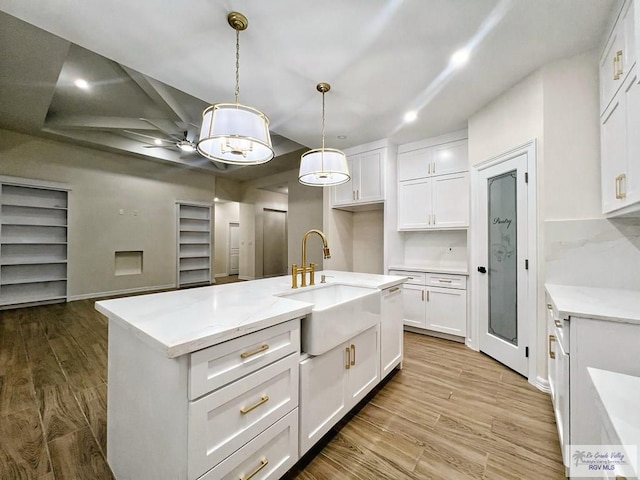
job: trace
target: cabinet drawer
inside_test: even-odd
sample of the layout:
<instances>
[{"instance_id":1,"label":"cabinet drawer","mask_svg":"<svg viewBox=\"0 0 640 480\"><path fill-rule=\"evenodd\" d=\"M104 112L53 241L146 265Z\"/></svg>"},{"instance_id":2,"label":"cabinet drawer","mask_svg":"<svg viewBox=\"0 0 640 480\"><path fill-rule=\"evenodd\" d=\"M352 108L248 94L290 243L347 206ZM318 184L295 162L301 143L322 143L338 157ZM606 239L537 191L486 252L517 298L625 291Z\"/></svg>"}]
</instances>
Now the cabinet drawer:
<instances>
[{"instance_id":1,"label":"cabinet drawer","mask_svg":"<svg viewBox=\"0 0 640 480\"><path fill-rule=\"evenodd\" d=\"M296 463L298 456L298 409L296 408L280 420L201 477L199 480L230 480L247 479L255 472L254 479L267 480L278 480Z\"/></svg>"},{"instance_id":2,"label":"cabinet drawer","mask_svg":"<svg viewBox=\"0 0 640 480\"><path fill-rule=\"evenodd\" d=\"M549 326L549 333L554 335L558 343L560 343L564 352L569 353L569 341L570 337L569 332L569 321L559 318L548 298L547 299L547 322Z\"/></svg>"},{"instance_id":3,"label":"cabinet drawer","mask_svg":"<svg viewBox=\"0 0 640 480\"><path fill-rule=\"evenodd\" d=\"M406 284L425 285L426 274L423 272L417 272L398 270L390 270L389 273L391 275L405 276L410 278L405 282Z\"/></svg>"},{"instance_id":4,"label":"cabinet drawer","mask_svg":"<svg viewBox=\"0 0 640 480\"><path fill-rule=\"evenodd\" d=\"M194 480L230 455L293 409L298 406L298 369L299 355L292 354L212 393L196 401L189 404L188 435L188 479Z\"/></svg>"},{"instance_id":5,"label":"cabinet drawer","mask_svg":"<svg viewBox=\"0 0 640 480\"><path fill-rule=\"evenodd\" d=\"M191 354L190 361L189 386L189 399L192 400L227 384L292 353L299 351L300 339L299 319L291 321L268 328Z\"/></svg>"},{"instance_id":6,"label":"cabinet drawer","mask_svg":"<svg viewBox=\"0 0 640 480\"><path fill-rule=\"evenodd\" d=\"M447 288L466 289L466 276L461 275L443 274L427 274L426 285L431 286L435 286Z\"/></svg>"}]
</instances>

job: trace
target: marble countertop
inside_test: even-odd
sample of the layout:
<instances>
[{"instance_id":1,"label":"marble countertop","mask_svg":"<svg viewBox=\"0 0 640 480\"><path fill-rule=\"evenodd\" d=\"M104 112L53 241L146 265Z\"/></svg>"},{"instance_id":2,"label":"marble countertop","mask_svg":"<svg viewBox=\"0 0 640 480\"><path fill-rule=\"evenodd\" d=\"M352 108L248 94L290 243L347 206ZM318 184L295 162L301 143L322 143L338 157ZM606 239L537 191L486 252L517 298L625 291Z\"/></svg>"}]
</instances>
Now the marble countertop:
<instances>
[{"instance_id":1,"label":"marble countertop","mask_svg":"<svg viewBox=\"0 0 640 480\"><path fill-rule=\"evenodd\" d=\"M450 266L446 267L440 266L436 266L420 265L412 264L410 265L395 265L387 267L390 270L398 270L416 272L438 273L447 274L469 275L468 269L462 266L458 267Z\"/></svg>"},{"instance_id":2,"label":"marble countertop","mask_svg":"<svg viewBox=\"0 0 640 480\"><path fill-rule=\"evenodd\" d=\"M632 446L640 450L640 410L637 406L637 401L640 396L640 377L634 376L588 367L588 372L596 392L596 404L604 422L603 426L607 436L607 440L610 444ZM638 477L638 462L631 466L634 468L634 474L628 477ZM640 454L639 450L636 454Z\"/></svg>"},{"instance_id":3,"label":"marble countertop","mask_svg":"<svg viewBox=\"0 0 640 480\"><path fill-rule=\"evenodd\" d=\"M611 289L545 284L545 287L554 308L554 312L559 318L580 317L640 324L640 291L632 290Z\"/></svg>"},{"instance_id":4,"label":"marble countertop","mask_svg":"<svg viewBox=\"0 0 640 480\"><path fill-rule=\"evenodd\" d=\"M128 329L146 343L163 350L169 358L173 358L311 313L313 304L276 296L280 294L291 292L291 276L279 277L136 296L96 302L95 308L113 321ZM327 283L339 283L373 288L381 290L404 282L407 277L335 271L316 272L316 282L320 282L321 275L325 273Z\"/></svg>"}]
</instances>

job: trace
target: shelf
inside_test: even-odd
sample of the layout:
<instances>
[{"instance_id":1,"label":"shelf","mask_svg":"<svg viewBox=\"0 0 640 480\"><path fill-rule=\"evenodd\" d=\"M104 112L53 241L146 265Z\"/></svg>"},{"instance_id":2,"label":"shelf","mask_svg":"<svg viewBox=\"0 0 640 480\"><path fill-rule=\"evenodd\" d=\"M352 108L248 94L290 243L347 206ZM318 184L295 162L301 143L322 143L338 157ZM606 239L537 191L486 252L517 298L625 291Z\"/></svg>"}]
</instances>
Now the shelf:
<instances>
[{"instance_id":1,"label":"shelf","mask_svg":"<svg viewBox=\"0 0 640 480\"><path fill-rule=\"evenodd\" d=\"M182 228L179 230L182 234L182 232L193 233L210 233L210 230L206 230L188 229L182 229Z\"/></svg>"},{"instance_id":2,"label":"shelf","mask_svg":"<svg viewBox=\"0 0 640 480\"><path fill-rule=\"evenodd\" d=\"M180 241L180 245L209 245L209 242L204 242L186 241Z\"/></svg>"},{"instance_id":3,"label":"shelf","mask_svg":"<svg viewBox=\"0 0 640 480\"><path fill-rule=\"evenodd\" d=\"M42 260L32 259L23 260L19 259L11 260L12 259L3 258L0 262L0 266L8 266L31 265L39 265L62 264L67 264L69 260L63 259L58 260L54 259L46 259Z\"/></svg>"},{"instance_id":4,"label":"shelf","mask_svg":"<svg viewBox=\"0 0 640 480\"><path fill-rule=\"evenodd\" d=\"M10 241L0 240L0 245L67 245L67 242L44 241Z\"/></svg>"},{"instance_id":5,"label":"shelf","mask_svg":"<svg viewBox=\"0 0 640 480\"><path fill-rule=\"evenodd\" d=\"M202 270L210 270L210 267L181 267L180 270L180 272L190 272Z\"/></svg>"},{"instance_id":6,"label":"shelf","mask_svg":"<svg viewBox=\"0 0 640 480\"><path fill-rule=\"evenodd\" d=\"M69 227L65 224L45 223L34 223L33 221L27 222L12 221L10 222L2 222L1 226L23 226L46 227L52 227L65 228Z\"/></svg>"},{"instance_id":7,"label":"shelf","mask_svg":"<svg viewBox=\"0 0 640 480\"><path fill-rule=\"evenodd\" d=\"M32 205L26 204L22 204L10 202L0 201L1 206L19 207L24 208L30 208L46 210L61 210L65 211L69 209L66 207L54 206Z\"/></svg>"},{"instance_id":8,"label":"shelf","mask_svg":"<svg viewBox=\"0 0 640 480\"><path fill-rule=\"evenodd\" d=\"M0 285L20 285L38 283L45 283L63 281L67 281L67 278L33 278L35 279L6 280L8 281L1 280Z\"/></svg>"},{"instance_id":9,"label":"shelf","mask_svg":"<svg viewBox=\"0 0 640 480\"><path fill-rule=\"evenodd\" d=\"M179 255L179 259L202 258L210 258L210 255L206 254L191 254L189 255Z\"/></svg>"},{"instance_id":10,"label":"shelf","mask_svg":"<svg viewBox=\"0 0 640 480\"><path fill-rule=\"evenodd\" d=\"M0 297L0 306L16 305L22 303L47 302L58 300L66 300L66 295L56 295L54 296L26 298L17 298L13 299Z\"/></svg>"}]
</instances>

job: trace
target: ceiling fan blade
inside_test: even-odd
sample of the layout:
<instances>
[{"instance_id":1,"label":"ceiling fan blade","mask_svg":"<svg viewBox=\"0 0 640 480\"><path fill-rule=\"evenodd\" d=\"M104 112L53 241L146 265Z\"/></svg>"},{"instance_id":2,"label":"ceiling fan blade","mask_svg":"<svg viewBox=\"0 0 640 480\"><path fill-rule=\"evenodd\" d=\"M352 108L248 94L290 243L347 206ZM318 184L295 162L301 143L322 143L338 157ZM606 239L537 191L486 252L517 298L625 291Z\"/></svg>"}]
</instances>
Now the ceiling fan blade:
<instances>
[{"instance_id":1,"label":"ceiling fan blade","mask_svg":"<svg viewBox=\"0 0 640 480\"><path fill-rule=\"evenodd\" d=\"M182 140L181 136L175 133L168 130L155 121L144 118L140 118L140 120L148 123L153 126L158 130L168 136L175 139L176 140Z\"/></svg>"}]
</instances>

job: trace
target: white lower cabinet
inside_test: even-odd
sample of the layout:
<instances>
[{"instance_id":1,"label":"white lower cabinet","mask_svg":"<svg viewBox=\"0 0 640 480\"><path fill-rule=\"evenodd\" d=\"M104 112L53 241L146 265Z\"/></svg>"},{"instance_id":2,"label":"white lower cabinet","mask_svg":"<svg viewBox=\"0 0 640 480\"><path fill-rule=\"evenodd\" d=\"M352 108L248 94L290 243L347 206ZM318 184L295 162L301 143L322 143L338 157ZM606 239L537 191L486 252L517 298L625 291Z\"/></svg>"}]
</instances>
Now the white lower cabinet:
<instances>
[{"instance_id":1,"label":"white lower cabinet","mask_svg":"<svg viewBox=\"0 0 640 480\"><path fill-rule=\"evenodd\" d=\"M410 278L403 288L404 316L404 325L414 327L465 338L467 329L467 300L466 275L442 274L395 270L390 270L390 275L402 275Z\"/></svg>"},{"instance_id":2,"label":"white lower cabinet","mask_svg":"<svg viewBox=\"0 0 640 480\"><path fill-rule=\"evenodd\" d=\"M592 367L640 377L640 363L637 358L640 347L640 325L623 321L594 319L587 316L561 318L557 313L556 302L551 295L547 293L548 313L548 358L549 380L555 416L564 464L568 467L571 460L567 452L568 445L597 445L601 443L601 432L602 424L594 395L593 386L586 367Z\"/></svg>"},{"instance_id":3,"label":"white lower cabinet","mask_svg":"<svg viewBox=\"0 0 640 480\"><path fill-rule=\"evenodd\" d=\"M381 300L380 343L380 366L381 378L383 378L399 364L403 361L403 290L402 286L395 286L382 291Z\"/></svg>"},{"instance_id":4,"label":"white lower cabinet","mask_svg":"<svg viewBox=\"0 0 640 480\"><path fill-rule=\"evenodd\" d=\"M298 409L295 409L255 438L201 477L199 480L234 480L243 479L278 480L285 474L298 459L297 439L298 435Z\"/></svg>"},{"instance_id":5,"label":"white lower cabinet","mask_svg":"<svg viewBox=\"0 0 640 480\"><path fill-rule=\"evenodd\" d=\"M258 371L189 404L188 454L189 478L195 479L230 455L293 409L298 405L298 355L290 355Z\"/></svg>"},{"instance_id":6,"label":"white lower cabinet","mask_svg":"<svg viewBox=\"0 0 640 480\"><path fill-rule=\"evenodd\" d=\"M107 460L117 480L185 480L235 478L250 478L255 471L254 479L278 479L298 461L298 423L300 319L294 319L199 351L173 358L167 358L166 353L139 340L130 330L111 320L109 324L107 442Z\"/></svg>"},{"instance_id":7,"label":"white lower cabinet","mask_svg":"<svg viewBox=\"0 0 640 480\"><path fill-rule=\"evenodd\" d=\"M352 339L319 356L312 356L300 362L300 456L304 455L316 442L352 408L370 392L380 379L379 332L379 326L377 325L361 333Z\"/></svg>"}]
</instances>

